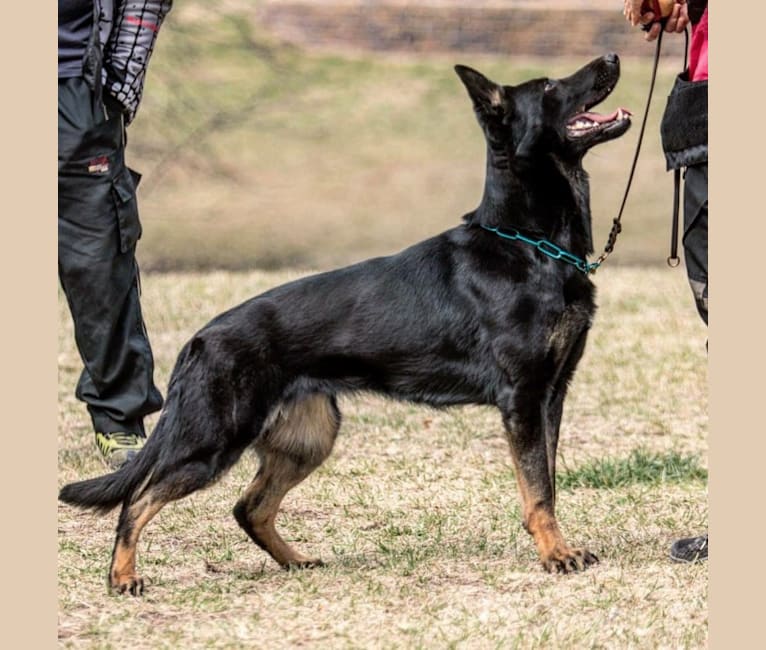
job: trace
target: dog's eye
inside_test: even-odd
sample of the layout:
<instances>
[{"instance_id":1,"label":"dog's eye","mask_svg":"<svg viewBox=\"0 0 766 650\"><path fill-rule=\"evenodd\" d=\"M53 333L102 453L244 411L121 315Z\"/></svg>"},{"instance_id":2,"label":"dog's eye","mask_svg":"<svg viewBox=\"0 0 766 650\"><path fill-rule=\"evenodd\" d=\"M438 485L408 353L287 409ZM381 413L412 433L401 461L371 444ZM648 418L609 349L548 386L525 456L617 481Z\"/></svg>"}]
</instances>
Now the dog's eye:
<instances>
[{"instance_id":1,"label":"dog's eye","mask_svg":"<svg viewBox=\"0 0 766 650\"><path fill-rule=\"evenodd\" d=\"M544 93L548 93L554 90L556 86L555 82L551 80L547 80L544 87Z\"/></svg>"}]
</instances>

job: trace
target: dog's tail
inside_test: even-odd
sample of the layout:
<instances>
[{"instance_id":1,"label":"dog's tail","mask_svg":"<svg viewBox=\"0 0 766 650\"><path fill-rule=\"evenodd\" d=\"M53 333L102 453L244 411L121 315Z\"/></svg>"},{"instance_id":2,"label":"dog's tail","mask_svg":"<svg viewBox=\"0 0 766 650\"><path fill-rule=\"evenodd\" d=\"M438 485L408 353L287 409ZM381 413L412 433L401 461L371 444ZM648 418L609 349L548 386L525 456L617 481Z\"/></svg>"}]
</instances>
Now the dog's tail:
<instances>
[{"instance_id":1,"label":"dog's tail","mask_svg":"<svg viewBox=\"0 0 766 650\"><path fill-rule=\"evenodd\" d=\"M180 368L188 357L187 348L184 348L172 374L164 409L154 430L139 453L130 461L115 472L98 477L68 484L59 491L59 500L84 509L89 509L104 514L115 508L129 497L135 498L149 486L161 461L162 451L164 447L172 437L175 429L180 427Z\"/></svg>"},{"instance_id":2,"label":"dog's tail","mask_svg":"<svg viewBox=\"0 0 766 650\"><path fill-rule=\"evenodd\" d=\"M150 483L157 467L165 441L171 436L173 427L177 425L177 408L174 391L169 390L165 408L154 431L148 438L143 448L133 459L114 472L102 476L65 485L59 492L59 499L66 503L105 514L133 495L138 496Z\"/></svg>"},{"instance_id":3,"label":"dog's tail","mask_svg":"<svg viewBox=\"0 0 766 650\"><path fill-rule=\"evenodd\" d=\"M160 446L155 438L159 431L155 431L149 438L145 446L134 459L113 473L65 485L59 492L59 500L85 509L89 509L103 514L108 512L120 504L140 486L152 473L153 468L159 455Z\"/></svg>"}]
</instances>

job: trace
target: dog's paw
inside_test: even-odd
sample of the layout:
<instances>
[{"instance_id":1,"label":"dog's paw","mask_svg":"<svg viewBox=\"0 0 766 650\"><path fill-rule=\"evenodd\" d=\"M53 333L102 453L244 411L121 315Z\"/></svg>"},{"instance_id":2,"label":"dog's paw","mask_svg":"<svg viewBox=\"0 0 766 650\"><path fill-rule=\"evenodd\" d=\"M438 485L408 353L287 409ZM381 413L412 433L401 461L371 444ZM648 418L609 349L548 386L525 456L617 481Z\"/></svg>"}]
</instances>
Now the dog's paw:
<instances>
[{"instance_id":1,"label":"dog's paw","mask_svg":"<svg viewBox=\"0 0 766 650\"><path fill-rule=\"evenodd\" d=\"M133 575L117 576L110 577L109 586L112 592L116 594L129 594L133 596L141 596L144 592L144 580L139 576L132 574Z\"/></svg>"},{"instance_id":2,"label":"dog's paw","mask_svg":"<svg viewBox=\"0 0 766 650\"><path fill-rule=\"evenodd\" d=\"M598 558L586 549L574 549L567 547L556 547L548 556L542 559L542 563L545 569L549 572L564 573L564 574L582 571L588 567L599 562Z\"/></svg>"},{"instance_id":3,"label":"dog's paw","mask_svg":"<svg viewBox=\"0 0 766 650\"><path fill-rule=\"evenodd\" d=\"M301 558L303 559L291 561L283 565L283 568L287 570L295 570L310 569L324 567L325 563L319 558Z\"/></svg>"}]
</instances>

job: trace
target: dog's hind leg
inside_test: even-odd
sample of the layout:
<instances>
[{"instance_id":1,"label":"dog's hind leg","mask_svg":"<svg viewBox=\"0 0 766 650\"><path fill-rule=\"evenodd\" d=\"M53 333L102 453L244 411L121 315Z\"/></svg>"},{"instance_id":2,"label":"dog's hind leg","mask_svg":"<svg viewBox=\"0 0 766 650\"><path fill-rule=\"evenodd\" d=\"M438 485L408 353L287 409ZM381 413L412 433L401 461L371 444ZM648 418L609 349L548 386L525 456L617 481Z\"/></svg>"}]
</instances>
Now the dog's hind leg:
<instances>
[{"instance_id":1,"label":"dog's hind leg","mask_svg":"<svg viewBox=\"0 0 766 650\"><path fill-rule=\"evenodd\" d=\"M139 595L143 592L144 582L136 573L136 550L140 533L149 522L166 504L184 497L211 484L239 457L241 450L231 450L224 461L221 454L210 453L209 457L179 459L173 466L158 465L146 479L124 503L119 518L109 574L109 585L115 592Z\"/></svg>"},{"instance_id":2,"label":"dog's hind leg","mask_svg":"<svg viewBox=\"0 0 766 650\"><path fill-rule=\"evenodd\" d=\"M287 492L302 481L330 455L340 424L340 415L334 396L315 393L282 405L257 442L256 448L261 464L256 476L234 508L234 515L238 523L258 546L268 552L276 562L285 568L295 567L302 568L322 565L321 560L309 558L294 550L284 541L275 528L275 520L280 505Z\"/></svg>"},{"instance_id":3,"label":"dog's hind leg","mask_svg":"<svg viewBox=\"0 0 766 650\"><path fill-rule=\"evenodd\" d=\"M140 533L149 521L157 514L165 503L146 495L134 503L124 505L120 514L109 574L109 585L111 589L119 593L129 593L136 596L143 594L144 580L136 574L136 549Z\"/></svg>"},{"instance_id":4,"label":"dog's hind leg","mask_svg":"<svg viewBox=\"0 0 766 650\"><path fill-rule=\"evenodd\" d=\"M229 434L221 434L225 429L221 422L216 422L209 409L202 408L199 401L196 408L174 422L181 432L155 431L140 454L132 463L144 462L147 467L145 476L125 498L119 518L109 574L109 586L119 593L142 594L144 581L136 573L136 548L142 530L165 505L212 484L237 461L249 441L247 436L233 440ZM217 434L203 434L208 428ZM148 453L153 453L147 460L141 458ZM199 429L200 421L208 425ZM171 407L171 414L179 410Z\"/></svg>"}]
</instances>

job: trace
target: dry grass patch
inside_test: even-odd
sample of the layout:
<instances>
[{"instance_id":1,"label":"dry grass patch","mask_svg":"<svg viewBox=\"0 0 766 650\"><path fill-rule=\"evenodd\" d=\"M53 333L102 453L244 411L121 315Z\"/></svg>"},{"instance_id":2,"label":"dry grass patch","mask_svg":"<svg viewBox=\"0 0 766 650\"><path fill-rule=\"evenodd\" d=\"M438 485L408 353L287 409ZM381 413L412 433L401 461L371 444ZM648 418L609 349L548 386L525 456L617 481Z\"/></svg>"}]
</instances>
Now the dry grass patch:
<instances>
[{"instance_id":1,"label":"dry grass patch","mask_svg":"<svg viewBox=\"0 0 766 650\"><path fill-rule=\"evenodd\" d=\"M578 576L550 576L540 569L531 539L521 527L517 492L498 415L490 408L471 407L439 411L386 401L370 395L340 400L345 418L334 454L323 467L287 496L279 524L286 538L308 553L321 555L329 566L315 571L284 572L249 541L230 515L231 507L256 470L256 460L248 454L218 485L165 508L145 531L139 551L139 569L149 581L144 599L110 597L104 588L116 516L100 517L59 506L59 640L61 647L214 648L398 648L705 647L707 640L707 567L674 565L667 561L668 544L677 536L706 529L707 408L704 335L681 271L625 269L607 266L598 276L600 310L564 414L560 462L562 478L602 477L633 466L626 480L565 483L559 495L558 515L567 538L596 552L602 564ZM144 277L144 309L157 360L157 382L164 388L177 351L190 335L220 311L296 273L151 274ZM72 397L79 367L64 299L60 301L59 483L102 473L83 406Z\"/></svg>"}]
</instances>

